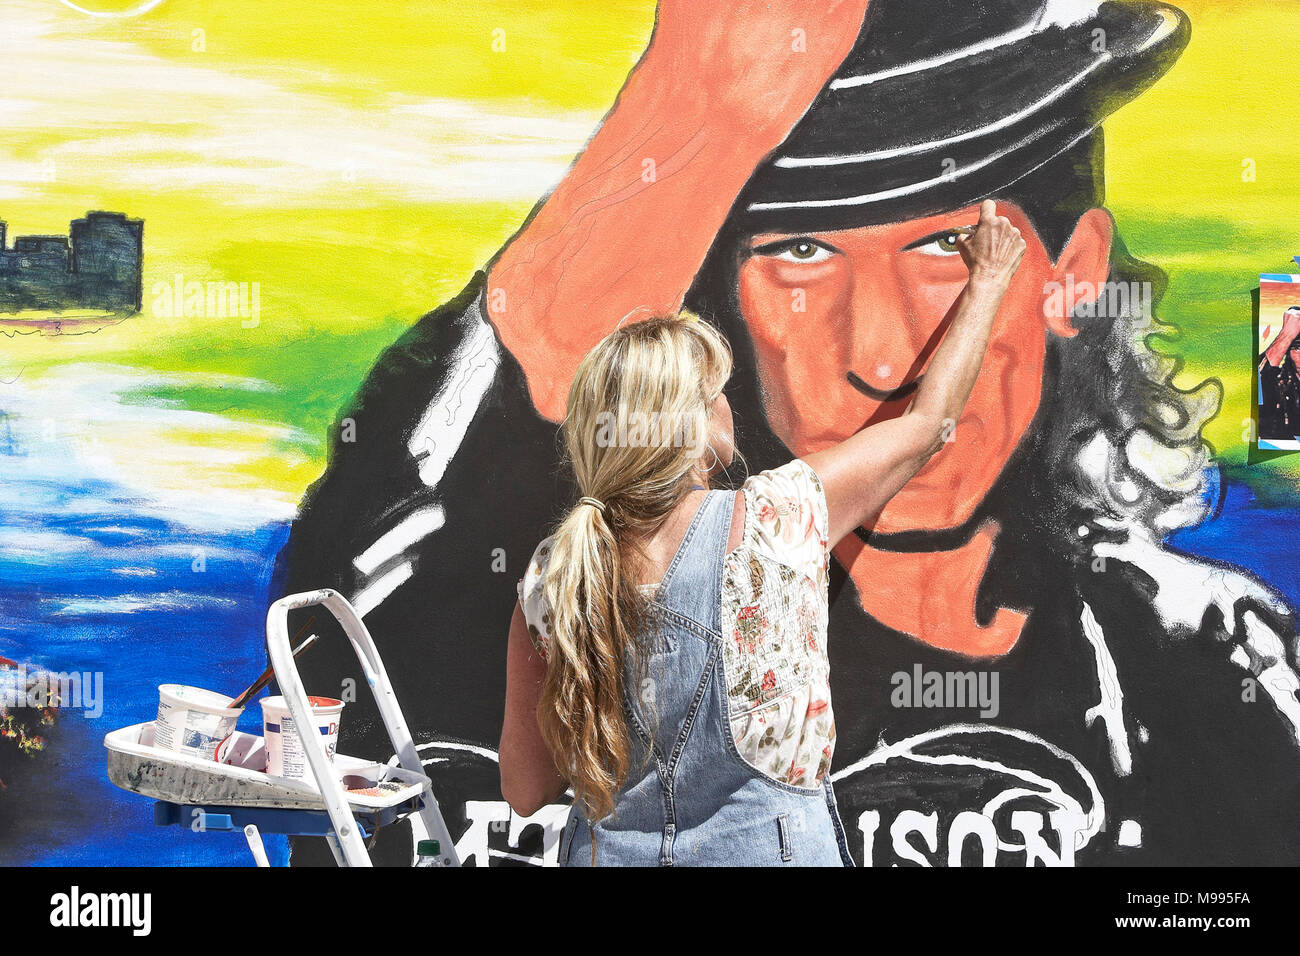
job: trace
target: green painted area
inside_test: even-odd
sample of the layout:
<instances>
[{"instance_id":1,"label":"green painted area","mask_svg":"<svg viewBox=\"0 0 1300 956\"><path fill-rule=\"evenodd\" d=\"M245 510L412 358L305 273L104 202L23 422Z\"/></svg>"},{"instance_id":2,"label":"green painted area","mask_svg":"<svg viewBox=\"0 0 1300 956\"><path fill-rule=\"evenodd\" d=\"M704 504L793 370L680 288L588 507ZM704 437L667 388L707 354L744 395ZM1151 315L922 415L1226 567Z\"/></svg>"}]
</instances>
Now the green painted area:
<instances>
[{"instance_id":1,"label":"green painted area","mask_svg":"<svg viewBox=\"0 0 1300 956\"><path fill-rule=\"evenodd\" d=\"M0 379L34 378L71 362L138 370L141 382L119 401L216 414L239 424L283 426L284 437L230 465L231 480L298 495L323 469L328 428L379 354L423 314L457 293L523 221L541 191L504 187L492 201L424 198L401 177L377 174L426 145L403 137L402 110L455 106L458 125L427 148L444 150L432 185L480 163L479 182L508 186L517 156L539 157L556 176L609 105L652 30L652 0L564 3L547 0L489 0L479 4L396 2L358 7L349 16L309 0L170 0L144 17L128 20L87 19L55 4L16 0L14 18L72 85L42 86L24 95L49 99L45 111L16 112L0 154L15 170L0 208L12 234L58 233L88 209L120 210L145 220L145 309L136 319L86 334L0 336ZM1300 455L1275 455L1247 467L1253 350L1251 295L1261 271L1291 271L1300 243L1292 216L1300 209L1300 115L1290 110L1288 47L1274 39L1300 29L1300 6L1187 0L1195 35L1186 56L1166 78L1107 122L1109 204L1131 253L1164 269L1171 282L1158 314L1180 331L1156 347L1185 362L1176 383L1187 389L1212 376L1224 385L1224 407L1205 432L1225 460L1260 487L1296 485ZM166 294L180 283L227 283L256 297L257 316L184 309ZM353 182L347 165L332 166L342 130L380 161ZM85 75L100 76L106 95L74 85ZM130 6L129 0L99 0L102 8ZM1221 80L1236 76L1230 96Z\"/></svg>"}]
</instances>

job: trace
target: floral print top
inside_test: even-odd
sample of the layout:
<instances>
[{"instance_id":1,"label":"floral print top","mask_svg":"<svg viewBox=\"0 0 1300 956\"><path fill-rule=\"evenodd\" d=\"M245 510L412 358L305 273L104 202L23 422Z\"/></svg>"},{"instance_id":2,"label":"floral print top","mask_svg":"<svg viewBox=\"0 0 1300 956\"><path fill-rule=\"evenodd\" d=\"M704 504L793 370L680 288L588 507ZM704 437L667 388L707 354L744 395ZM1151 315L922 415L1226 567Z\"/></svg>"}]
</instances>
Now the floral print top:
<instances>
[{"instance_id":1,"label":"floral print top","mask_svg":"<svg viewBox=\"0 0 1300 956\"><path fill-rule=\"evenodd\" d=\"M763 774L790 785L811 788L821 785L830 767L835 741L835 725L831 704L826 643L828 611L829 524L825 494L817 475L804 461L798 460L751 477L745 482L745 521L741 543L725 557L722 586L722 650L730 733L741 758ZM540 542L517 589L531 639L543 658L550 640L550 617L542 592L552 539ZM643 590L653 597L656 585L644 585Z\"/></svg>"}]
</instances>

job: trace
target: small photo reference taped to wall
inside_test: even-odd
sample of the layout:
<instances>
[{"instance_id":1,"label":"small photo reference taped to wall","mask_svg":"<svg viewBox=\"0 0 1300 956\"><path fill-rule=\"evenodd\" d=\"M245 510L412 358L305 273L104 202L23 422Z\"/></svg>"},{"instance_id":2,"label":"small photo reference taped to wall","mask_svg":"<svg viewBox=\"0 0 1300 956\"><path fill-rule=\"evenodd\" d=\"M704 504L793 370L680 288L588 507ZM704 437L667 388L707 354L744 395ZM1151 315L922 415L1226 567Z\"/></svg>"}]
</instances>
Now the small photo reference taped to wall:
<instances>
[{"instance_id":1,"label":"small photo reference taped to wall","mask_svg":"<svg viewBox=\"0 0 1300 956\"><path fill-rule=\"evenodd\" d=\"M1257 446L1262 450L1300 450L1300 275L1263 274L1260 281L1259 336L1257 344L1257 386L1258 420Z\"/></svg>"}]
</instances>

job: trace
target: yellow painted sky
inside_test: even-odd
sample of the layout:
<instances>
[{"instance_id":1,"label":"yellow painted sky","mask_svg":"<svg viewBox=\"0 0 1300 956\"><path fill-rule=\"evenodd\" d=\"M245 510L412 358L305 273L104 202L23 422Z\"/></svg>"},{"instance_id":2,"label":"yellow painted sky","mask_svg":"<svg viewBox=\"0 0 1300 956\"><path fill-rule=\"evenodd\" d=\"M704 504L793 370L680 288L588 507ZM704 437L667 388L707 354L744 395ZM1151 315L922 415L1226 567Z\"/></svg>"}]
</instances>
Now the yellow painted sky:
<instances>
[{"instance_id":1,"label":"yellow painted sky","mask_svg":"<svg viewBox=\"0 0 1300 956\"><path fill-rule=\"evenodd\" d=\"M381 346L422 313L459 289L561 175L609 106L649 35L655 6L646 0L385 0L368 4L303 0L164 0L139 18L92 17L56 0L7 0L0 12L0 126L0 212L13 233L66 232L68 220L91 208L119 209L146 220L146 316L90 336L0 338L0 378L34 382L84 362L225 383L230 399L212 408L232 429L210 430L200 421L138 421L118 449L122 474L137 474L143 487L183 488L196 471L179 468L175 448L204 459L204 482L236 489L261 488L286 510L320 471L324 428ZM1130 234L1134 251L1171 271L1175 312L1217 295L1225 317L1258 271L1287 271L1300 248L1300 110L1295 109L1300 20L1298 0L1185 0L1194 27L1191 48L1167 78L1107 123L1109 203L1124 222L1156 224ZM149 290L179 273L188 279L259 282L262 314L253 330L228 317L151 315ZM1229 425L1248 399L1249 382L1207 355L1185 374L1223 373L1229 388ZM140 0L82 0L80 6L102 12L133 8ZM1241 178L1246 160L1254 163L1255 182Z\"/></svg>"},{"instance_id":2,"label":"yellow painted sky","mask_svg":"<svg viewBox=\"0 0 1300 956\"><path fill-rule=\"evenodd\" d=\"M1300 3L1295 0L1184 0L1179 6L1192 18L1192 41L1182 58L1165 78L1108 123L1110 201L1117 206L1139 208L1152 213L1217 215L1232 220L1270 224L1296 223L1292 230L1300 237L1300 111L1297 106L1297 57L1300 53ZM1257 181L1243 182L1243 162L1255 161Z\"/></svg>"}]
</instances>

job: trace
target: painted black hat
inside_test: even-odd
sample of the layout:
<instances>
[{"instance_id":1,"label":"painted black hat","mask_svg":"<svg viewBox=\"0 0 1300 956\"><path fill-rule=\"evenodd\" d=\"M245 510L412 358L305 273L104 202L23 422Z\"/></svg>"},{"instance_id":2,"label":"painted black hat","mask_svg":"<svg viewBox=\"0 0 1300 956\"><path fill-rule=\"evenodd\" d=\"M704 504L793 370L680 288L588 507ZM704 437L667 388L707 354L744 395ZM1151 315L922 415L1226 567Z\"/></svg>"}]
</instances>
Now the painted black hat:
<instances>
[{"instance_id":1,"label":"painted black hat","mask_svg":"<svg viewBox=\"0 0 1300 956\"><path fill-rule=\"evenodd\" d=\"M1105 118L1148 88L1173 65L1190 39L1190 22L1181 10L1159 2L1098 2L1094 0L874 0L853 51L779 149L755 171L732 213L749 232L848 228L932 215L995 195L1093 137Z\"/></svg>"}]
</instances>

